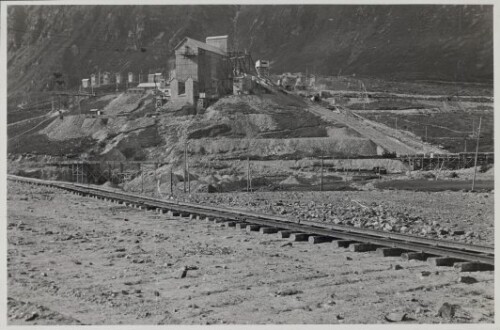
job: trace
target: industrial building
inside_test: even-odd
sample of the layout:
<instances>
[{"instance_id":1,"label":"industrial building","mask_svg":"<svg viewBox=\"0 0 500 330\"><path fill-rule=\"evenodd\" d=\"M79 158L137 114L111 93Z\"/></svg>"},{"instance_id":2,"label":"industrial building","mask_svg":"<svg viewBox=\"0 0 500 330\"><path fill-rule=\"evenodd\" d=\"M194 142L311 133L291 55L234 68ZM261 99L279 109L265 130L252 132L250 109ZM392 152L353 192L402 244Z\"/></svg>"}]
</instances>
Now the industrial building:
<instances>
[{"instance_id":1,"label":"industrial building","mask_svg":"<svg viewBox=\"0 0 500 330\"><path fill-rule=\"evenodd\" d=\"M243 94L262 93L270 90L269 71L270 61L264 60L253 61L249 53L229 49L228 35L207 37L203 42L185 36L174 48L175 57L169 60L168 80L161 72L147 74L147 82L141 82L141 73L137 85L129 86L135 82L135 76L133 72L128 72L126 77L127 87L127 93L138 93L142 94L148 91L152 91L156 98L161 100L160 106L168 100L179 106L186 104L205 107L221 97L232 94ZM82 79L82 86L98 86L111 84L112 77L117 85L122 82L122 74L119 72L112 75L108 71L97 74L92 74L90 80Z\"/></svg>"},{"instance_id":2,"label":"industrial building","mask_svg":"<svg viewBox=\"0 0 500 330\"><path fill-rule=\"evenodd\" d=\"M216 37L207 37L205 43L188 37L186 37L174 48L175 54L175 76L170 83L171 91L171 99L176 102L190 104L196 104L200 94L206 98L218 98L224 95L232 93L232 69L227 60L228 52L228 36L218 36Z\"/></svg>"}]
</instances>

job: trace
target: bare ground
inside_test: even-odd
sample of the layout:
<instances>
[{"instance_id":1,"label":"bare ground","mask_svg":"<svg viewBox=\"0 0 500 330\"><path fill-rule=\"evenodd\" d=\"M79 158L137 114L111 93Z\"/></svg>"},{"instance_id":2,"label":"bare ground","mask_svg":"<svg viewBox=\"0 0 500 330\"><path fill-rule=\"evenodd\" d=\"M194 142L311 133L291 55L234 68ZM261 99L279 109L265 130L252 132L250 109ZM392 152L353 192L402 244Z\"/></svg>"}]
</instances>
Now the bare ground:
<instances>
[{"instance_id":1,"label":"bare ground","mask_svg":"<svg viewBox=\"0 0 500 330\"><path fill-rule=\"evenodd\" d=\"M8 191L8 324L155 324L282 323L386 323L390 319L412 323L483 322L490 323L494 321L493 272L461 273L451 267L435 267L420 261L405 262L398 258L383 258L370 253L357 253L335 248L329 243L314 245L277 239L276 235L264 235L220 227L197 220L174 219L88 198L80 198L61 191L40 187L34 188L9 182ZM436 316L444 302L458 306L453 318ZM472 284L458 283L457 278L465 275L474 277L479 282ZM188 267L187 276L181 279L183 267Z\"/></svg>"}]
</instances>

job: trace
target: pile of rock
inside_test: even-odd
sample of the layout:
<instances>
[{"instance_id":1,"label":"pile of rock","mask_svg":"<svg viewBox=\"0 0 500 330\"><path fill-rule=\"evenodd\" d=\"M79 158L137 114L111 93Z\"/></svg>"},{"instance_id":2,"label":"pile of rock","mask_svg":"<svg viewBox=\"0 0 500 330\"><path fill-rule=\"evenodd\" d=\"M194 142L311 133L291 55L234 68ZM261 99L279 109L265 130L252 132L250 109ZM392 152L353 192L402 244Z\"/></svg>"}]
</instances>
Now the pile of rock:
<instances>
[{"instance_id":1,"label":"pile of rock","mask_svg":"<svg viewBox=\"0 0 500 330\"><path fill-rule=\"evenodd\" d=\"M397 233L422 236L430 238L450 239L467 241L480 236L471 231L467 231L456 227L452 227L450 223L423 218L404 205L396 204L389 201L381 203L374 202L365 205L355 200L348 198L343 199L334 203L323 203L312 201L307 202L301 201L271 201L264 199L247 199L243 196L233 196L219 195L208 197L200 202L209 204L249 209L264 213L285 216L292 219L325 222L361 228L365 228Z\"/></svg>"},{"instance_id":2,"label":"pile of rock","mask_svg":"<svg viewBox=\"0 0 500 330\"><path fill-rule=\"evenodd\" d=\"M282 201L274 202L271 206L270 210L273 214L293 216L297 219L313 221L330 222L342 225L379 230L404 234L419 235L427 237L452 239L458 236L466 239L474 237L474 232L444 226L436 221L427 220L417 215L412 214L402 206L395 208L391 205L372 203L369 205L364 205L356 201L345 199L340 204L318 203L312 201L305 203L300 202L286 203Z\"/></svg>"}]
</instances>

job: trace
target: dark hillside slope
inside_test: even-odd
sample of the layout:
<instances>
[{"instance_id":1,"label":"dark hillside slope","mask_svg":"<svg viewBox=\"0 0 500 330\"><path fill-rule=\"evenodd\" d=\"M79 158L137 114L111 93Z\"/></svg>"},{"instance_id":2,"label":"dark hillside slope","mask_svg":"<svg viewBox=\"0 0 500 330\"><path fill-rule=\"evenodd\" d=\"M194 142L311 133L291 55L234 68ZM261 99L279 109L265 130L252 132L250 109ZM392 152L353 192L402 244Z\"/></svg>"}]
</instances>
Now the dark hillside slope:
<instances>
[{"instance_id":1,"label":"dark hillside slope","mask_svg":"<svg viewBox=\"0 0 500 330\"><path fill-rule=\"evenodd\" d=\"M285 68L305 71L307 65L309 72L336 74L351 74L366 75L407 80L422 79L467 81L492 79L493 57L493 45L492 14L491 7L471 6L399 6L312 6L290 7L259 8L253 15L247 15L247 23L241 24L242 36L249 35L251 39L247 43L253 43L276 46L267 48L255 46L256 55L270 58L276 61L277 69Z\"/></svg>"},{"instance_id":2,"label":"dark hillside slope","mask_svg":"<svg viewBox=\"0 0 500 330\"><path fill-rule=\"evenodd\" d=\"M309 71L326 75L349 74L406 80L424 79L435 80L488 82L492 80L493 64L493 21L492 6L347 6L302 5L296 6L247 6L8 6L8 73L9 95L26 91L63 89L77 86L82 78L100 70L114 72L168 70L168 60L176 44L186 35L203 41L206 36L228 34L237 49L251 51L254 59L263 58L271 60L274 72L291 71Z\"/></svg>"}]
</instances>

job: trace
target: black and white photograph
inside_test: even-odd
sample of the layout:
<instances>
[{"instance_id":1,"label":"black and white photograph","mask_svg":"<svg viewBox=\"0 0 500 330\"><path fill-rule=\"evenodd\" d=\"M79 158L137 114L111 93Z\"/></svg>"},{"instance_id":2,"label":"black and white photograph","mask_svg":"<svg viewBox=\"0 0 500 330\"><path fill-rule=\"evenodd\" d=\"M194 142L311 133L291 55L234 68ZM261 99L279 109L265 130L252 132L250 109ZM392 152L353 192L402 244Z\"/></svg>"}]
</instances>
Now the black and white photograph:
<instances>
[{"instance_id":1,"label":"black and white photograph","mask_svg":"<svg viewBox=\"0 0 500 330\"><path fill-rule=\"evenodd\" d=\"M90 1L14 1L1 3L1 93L3 138L2 224L1 326L37 328L41 326L206 326L232 328L242 326L272 325L350 329L375 324L385 328L495 329L495 264L494 125L494 33L498 20L497 5L492 2L317 2L240 2Z\"/></svg>"}]
</instances>

